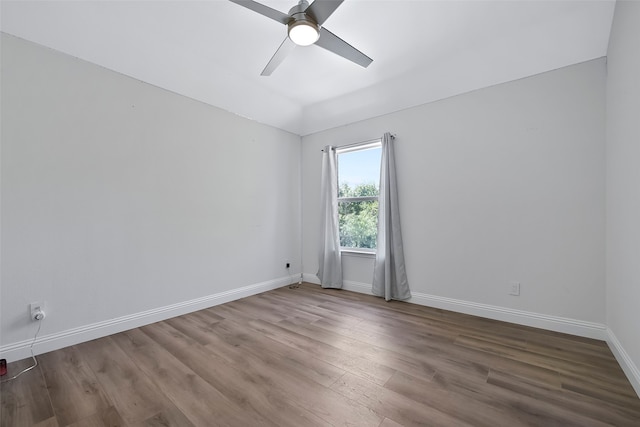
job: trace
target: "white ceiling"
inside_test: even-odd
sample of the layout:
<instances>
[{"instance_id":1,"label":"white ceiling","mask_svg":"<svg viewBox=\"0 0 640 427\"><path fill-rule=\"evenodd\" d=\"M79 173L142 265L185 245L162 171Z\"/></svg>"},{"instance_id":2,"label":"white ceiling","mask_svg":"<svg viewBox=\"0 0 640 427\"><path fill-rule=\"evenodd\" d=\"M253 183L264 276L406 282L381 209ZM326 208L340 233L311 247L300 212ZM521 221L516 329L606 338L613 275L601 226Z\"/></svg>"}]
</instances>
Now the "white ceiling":
<instances>
[{"instance_id":1,"label":"white ceiling","mask_svg":"<svg viewBox=\"0 0 640 427\"><path fill-rule=\"evenodd\" d=\"M276 127L304 135L500 83L605 56L616 0L501 0L346 0L324 24L328 29L372 58L374 62L365 69L316 46L298 47L270 77L261 77L260 73L286 35L286 26L225 0L177 1L128 0L74 1L3 0L1 6L1 30L149 83ZM286 12L298 1L260 0L264 5Z\"/></svg>"}]
</instances>

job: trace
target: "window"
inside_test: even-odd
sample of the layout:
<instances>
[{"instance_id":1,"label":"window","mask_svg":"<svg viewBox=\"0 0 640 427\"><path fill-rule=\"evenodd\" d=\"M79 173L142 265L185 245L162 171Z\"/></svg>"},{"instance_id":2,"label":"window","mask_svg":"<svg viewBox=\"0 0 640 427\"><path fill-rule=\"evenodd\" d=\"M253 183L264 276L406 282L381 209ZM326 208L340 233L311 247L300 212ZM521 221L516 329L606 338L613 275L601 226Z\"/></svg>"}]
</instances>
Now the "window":
<instances>
[{"instance_id":1,"label":"window","mask_svg":"<svg viewBox=\"0 0 640 427\"><path fill-rule=\"evenodd\" d=\"M343 249L351 249L364 252L375 252L377 235L378 202L381 153L381 140L344 149L337 148L338 166L338 206L340 245Z\"/></svg>"}]
</instances>

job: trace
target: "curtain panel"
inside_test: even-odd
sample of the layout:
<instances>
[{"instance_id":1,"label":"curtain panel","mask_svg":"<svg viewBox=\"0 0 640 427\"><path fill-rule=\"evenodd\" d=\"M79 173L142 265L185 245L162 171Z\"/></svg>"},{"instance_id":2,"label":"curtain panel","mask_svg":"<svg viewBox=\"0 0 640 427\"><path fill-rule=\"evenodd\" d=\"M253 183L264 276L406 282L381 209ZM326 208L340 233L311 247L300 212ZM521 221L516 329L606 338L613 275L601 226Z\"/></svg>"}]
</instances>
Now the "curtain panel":
<instances>
[{"instance_id":1,"label":"curtain panel","mask_svg":"<svg viewBox=\"0 0 640 427\"><path fill-rule=\"evenodd\" d=\"M342 272L340 247L338 213L337 155L334 147L326 145L322 157L321 188L321 203L320 207L321 211L319 261L319 269L317 275L323 288L342 288L343 283Z\"/></svg>"},{"instance_id":2,"label":"curtain panel","mask_svg":"<svg viewBox=\"0 0 640 427\"><path fill-rule=\"evenodd\" d=\"M377 248L372 289L373 294L389 300L405 300L411 297L405 266L400 219L396 175L394 148L394 137L389 133L385 133L382 140L382 149L380 179Z\"/></svg>"}]
</instances>

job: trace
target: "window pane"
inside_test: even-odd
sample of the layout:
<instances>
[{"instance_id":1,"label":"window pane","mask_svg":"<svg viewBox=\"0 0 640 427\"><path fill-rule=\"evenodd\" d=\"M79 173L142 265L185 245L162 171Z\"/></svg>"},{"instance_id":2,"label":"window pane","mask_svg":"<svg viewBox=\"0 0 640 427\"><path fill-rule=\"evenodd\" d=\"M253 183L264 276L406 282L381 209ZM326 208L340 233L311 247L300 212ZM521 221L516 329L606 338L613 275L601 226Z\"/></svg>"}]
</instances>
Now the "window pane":
<instances>
[{"instance_id":1,"label":"window pane","mask_svg":"<svg viewBox=\"0 0 640 427\"><path fill-rule=\"evenodd\" d=\"M344 247L376 249L378 200L372 201L367 201L339 202L338 208L339 218L340 246Z\"/></svg>"},{"instance_id":2,"label":"window pane","mask_svg":"<svg viewBox=\"0 0 640 427\"><path fill-rule=\"evenodd\" d=\"M338 178L339 192L338 197L378 196L379 190L379 181L381 150L380 146L374 148L355 151L340 153L338 157Z\"/></svg>"}]
</instances>

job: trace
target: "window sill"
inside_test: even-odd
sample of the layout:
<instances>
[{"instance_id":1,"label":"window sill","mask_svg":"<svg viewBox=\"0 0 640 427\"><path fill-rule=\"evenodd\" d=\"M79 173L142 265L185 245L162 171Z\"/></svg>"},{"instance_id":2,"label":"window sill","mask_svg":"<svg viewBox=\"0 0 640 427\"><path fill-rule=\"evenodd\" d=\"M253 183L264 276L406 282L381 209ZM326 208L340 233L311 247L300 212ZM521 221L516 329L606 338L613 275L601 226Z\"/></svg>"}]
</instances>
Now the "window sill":
<instances>
[{"instance_id":1,"label":"window sill","mask_svg":"<svg viewBox=\"0 0 640 427\"><path fill-rule=\"evenodd\" d=\"M376 254L376 252L372 252L366 251L350 248L341 248L340 252L343 255L351 257L373 258L375 258Z\"/></svg>"}]
</instances>

